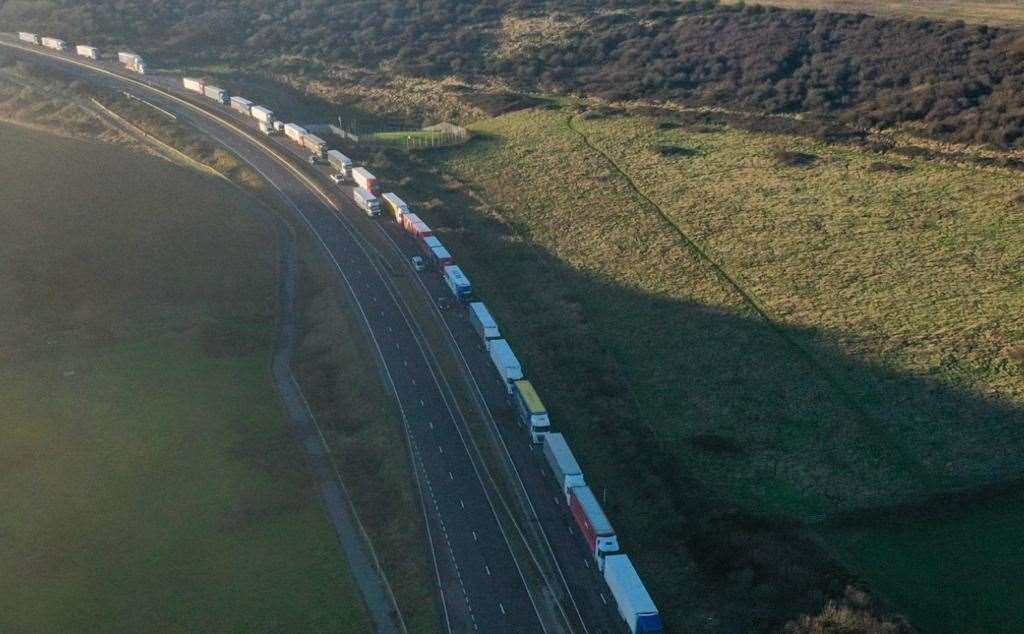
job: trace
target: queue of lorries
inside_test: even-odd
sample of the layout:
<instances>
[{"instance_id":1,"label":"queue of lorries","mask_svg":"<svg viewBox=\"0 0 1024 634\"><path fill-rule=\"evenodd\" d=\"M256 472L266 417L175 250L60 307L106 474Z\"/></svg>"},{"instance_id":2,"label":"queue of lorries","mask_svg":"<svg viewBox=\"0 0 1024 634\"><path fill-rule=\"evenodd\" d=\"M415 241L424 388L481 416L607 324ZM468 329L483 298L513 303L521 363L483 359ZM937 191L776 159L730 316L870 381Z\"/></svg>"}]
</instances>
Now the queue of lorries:
<instances>
[{"instance_id":1,"label":"queue of lorries","mask_svg":"<svg viewBox=\"0 0 1024 634\"><path fill-rule=\"evenodd\" d=\"M54 37L40 36L36 34L27 32L19 32L18 37L20 41L54 50L60 52L65 52L69 50L68 44L63 40ZM127 69L140 74L146 74L146 66L142 57L133 53L122 51L118 51L116 55L118 62ZM96 47L87 45L76 45L74 51L76 55L96 61L100 60L100 53Z\"/></svg>"},{"instance_id":2,"label":"queue of lorries","mask_svg":"<svg viewBox=\"0 0 1024 634\"><path fill-rule=\"evenodd\" d=\"M255 120L262 133L269 135L282 134L302 148L309 151L311 164L327 162L334 171L330 179L339 185L348 180L353 181L352 199L357 206L370 216L380 216L385 209L389 217L414 239L423 255L438 271L453 297L467 308L470 322L488 353L509 398L534 444L542 445L544 457L594 560L601 571L622 617L633 634L663 632L663 626L657 609L628 556L621 551L615 530L586 481L583 472L563 435L553 431L547 410L507 340L502 335L497 323L483 302L477 301L472 285L449 251L433 233L430 227L394 192L381 193L378 179L364 167L357 167L351 159L335 149L329 149L326 141L294 123L284 123L268 108L200 79L182 78L182 87ZM69 50L64 40L20 31L20 41L64 52ZM133 53L117 52L118 62L133 72L145 74L145 62ZM77 45L74 54L93 60L100 60L99 51L93 46Z\"/></svg>"}]
</instances>

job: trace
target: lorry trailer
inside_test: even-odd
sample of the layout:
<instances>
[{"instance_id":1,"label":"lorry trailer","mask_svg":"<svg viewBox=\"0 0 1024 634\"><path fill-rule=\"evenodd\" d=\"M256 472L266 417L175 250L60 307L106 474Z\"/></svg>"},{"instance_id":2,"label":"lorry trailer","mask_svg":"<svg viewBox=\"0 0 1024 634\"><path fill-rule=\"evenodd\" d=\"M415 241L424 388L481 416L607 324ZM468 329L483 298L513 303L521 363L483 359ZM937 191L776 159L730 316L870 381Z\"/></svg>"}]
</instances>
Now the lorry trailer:
<instances>
[{"instance_id":1,"label":"lorry trailer","mask_svg":"<svg viewBox=\"0 0 1024 634\"><path fill-rule=\"evenodd\" d=\"M428 225L424 222L415 213L407 213L401 216L402 225L405 231L422 240L433 235L432 231Z\"/></svg>"},{"instance_id":2,"label":"lorry trailer","mask_svg":"<svg viewBox=\"0 0 1024 634\"><path fill-rule=\"evenodd\" d=\"M421 238L417 240L417 245L426 257L431 257L432 251L433 248L443 246L439 239L432 235Z\"/></svg>"},{"instance_id":3,"label":"lorry trailer","mask_svg":"<svg viewBox=\"0 0 1024 634\"><path fill-rule=\"evenodd\" d=\"M448 250L443 246L436 246L431 248L431 252L429 256L434 263L439 269L443 269L444 267L454 265L454 258Z\"/></svg>"},{"instance_id":4,"label":"lorry trailer","mask_svg":"<svg viewBox=\"0 0 1024 634\"><path fill-rule=\"evenodd\" d=\"M253 102L243 97L237 96L232 96L230 99L230 104L231 108L247 116L251 115L251 109L253 105Z\"/></svg>"},{"instance_id":5,"label":"lorry trailer","mask_svg":"<svg viewBox=\"0 0 1024 634\"><path fill-rule=\"evenodd\" d=\"M250 110L250 115L256 120L272 126L274 119L274 114L270 109L257 105L253 105Z\"/></svg>"},{"instance_id":6,"label":"lorry trailer","mask_svg":"<svg viewBox=\"0 0 1024 634\"><path fill-rule=\"evenodd\" d=\"M293 123L289 123L284 125L284 132L286 137L301 145L303 137L307 134L305 129Z\"/></svg>"},{"instance_id":7,"label":"lorry trailer","mask_svg":"<svg viewBox=\"0 0 1024 634\"><path fill-rule=\"evenodd\" d=\"M469 304L469 318L472 326L480 337L486 347L489 341L493 339L497 339L501 337L498 325L488 310L483 302L473 302Z\"/></svg>"},{"instance_id":8,"label":"lorry trailer","mask_svg":"<svg viewBox=\"0 0 1024 634\"><path fill-rule=\"evenodd\" d=\"M388 212L396 222L402 223L402 216L412 213L408 206L396 193L384 193L382 197L385 206Z\"/></svg>"},{"instance_id":9,"label":"lorry trailer","mask_svg":"<svg viewBox=\"0 0 1024 634\"><path fill-rule=\"evenodd\" d=\"M204 94L205 82L200 79L184 77L182 81L183 86L186 90L200 94Z\"/></svg>"},{"instance_id":10,"label":"lorry trailer","mask_svg":"<svg viewBox=\"0 0 1024 634\"><path fill-rule=\"evenodd\" d=\"M203 94L207 97L222 104L227 105L229 102L229 96L226 90L216 86L207 84L203 89Z\"/></svg>"},{"instance_id":11,"label":"lorry trailer","mask_svg":"<svg viewBox=\"0 0 1024 634\"><path fill-rule=\"evenodd\" d=\"M407 213L401 216L401 223L404 230L412 235L414 232L415 225L422 222L416 214L412 213Z\"/></svg>"},{"instance_id":12,"label":"lorry trailer","mask_svg":"<svg viewBox=\"0 0 1024 634\"><path fill-rule=\"evenodd\" d=\"M433 236L433 233L431 229L426 223L418 219L416 221L409 223L409 232L416 237L422 239Z\"/></svg>"},{"instance_id":13,"label":"lorry trailer","mask_svg":"<svg viewBox=\"0 0 1024 634\"><path fill-rule=\"evenodd\" d=\"M503 339L490 340L488 347L488 351L492 361L496 368L506 388L507 393L511 394L513 389L512 382L523 378L523 372L520 364L507 341Z\"/></svg>"},{"instance_id":14,"label":"lorry trailer","mask_svg":"<svg viewBox=\"0 0 1024 634\"><path fill-rule=\"evenodd\" d=\"M40 39L38 35L33 33L25 32L19 32L18 35L20 41L26 42L35 45L40 45Z\"/></svg>"},{"instance_id":15,"label":"lorry trailer","mask_svg":"<svg viewBox=\"0 0 1024 634\"><path fill-rule=\"evenodd\" d=\"M587 485L586 484L582 471L562 433L550 432L544 438L544 455L568 503L570 489Z\"/></svg>"},{"instance_id":16,"label":"lorry trailer","mask_svg":"<svg viewBox=\"0 0 1024 634\"><path fill-rule=\"evenodd\" d=\"M336 171L344 177L350 178L353 165L353 161L348 157L337 150L329 150L327 153L328 162ZM389 194L384 194L385 205Z\"/></svg>"},{"instance_id":17,"label":"lorry trailer","mask_svg":"<svg viewBox=\"0 0 1024 634\"><path fill-rule=\"evenodd\" d=\"M146 70L146 66L142 57L133 53L121 51L117 53L118 62L128 69L141 74L145 74Z\"/></svg>"},{"instance_id":18,"label":"lorry trailer","mask_svg":"<svg viewBox=\"0 0 1024 634\"><path fill-rule=\"evenodd\" d=\"M662 634L664 627L659 612L627 555L617 554L606 557L603 575L620 613L632 634Z\"/></svg>"},{"instance_id":19,"label":"lorry trailer","mask_svg":"<svg viewBox=\"0 0 1024 634\"><path fill-rule=\"evenodd\" d=\"M75 50L76 54L82 57L90 59L95 61L99 59L99 53L97 47L86 45L76 45Z\"/></svg>"},{"instance_id":20,"label":"lorry trailer","mask_svg":"<svg viewBox=\"0 0 1024 634\"><path fill-rule=\"evenodd\" d=\"M372 193L360 187L353 188L353 201L370 216L380 216L380 202Z\"/></svg>"},{"instance_id":21,"label":"lorry trailer","mask_svg":"<svg viewBox=\"0 0 1024 634\"><path fill-rule=\"evenodd\" d=\"M379 186L377 178L371 173L363 167L359 167L352 170L352 178L357 185L375 194L379 193Z\"/></svg>"},{"instance_id":22,"label":"lorry trailer","mask_svg":"<svg viewBox=\"0 0 1024 634\"><path fill-rule=\"evenodd\" d=\"M603 569L606 556L618 552L619 548L616 534L610 522L590 488L585 485L571 488L569 492L569 505L573 516L584 538L591 553L595 558L599 569Z\"/></svg>"},{"instance_id":23,"label":"lorry trailer","mask_svg":"<svg viewBox=\"0 0 1024 634\"><path fill-rule=\"evenodd\" d=\"M302 145L316 156L320 158L326 158L327 154L327 142L317 136L307 132L303 137L302 141Z\"/></svg>"},{"instance_id":24,"label":"lorry trailer","mask_svg":"<svg viewBox=\"0 0 1024 634\"><path fill-rule=\"evenodd\" d=\"M60 39L51 37L42 37L41 42L42 46L48 48L58 51L65 51L67 48L66 42Z\"/></svg>"},{"instance_id":25,"label":"lorry trailer","mask_svg":"<svg viewBox=\"0 0 1024 634\"><path fill-rule=\"evenodd\" d=\"M442 269L444 281L454 296L461 301L468 302L472 296L472 287L469 280L458 266L450 265Z\"/></svg>"},{"instance_id":26,"label":"lorry trailer","mask_svg":"<svg viewBox=\"0 0 1024 634\"><path fill-rule=\"evenodd\" d=\"M545 436L550 430L550 419L545 407L536 391L529 380L523 379L513 382L513 399L522 422L529 430L532 442L536 444L543 442Z\"/></svg>"}]
</instances>

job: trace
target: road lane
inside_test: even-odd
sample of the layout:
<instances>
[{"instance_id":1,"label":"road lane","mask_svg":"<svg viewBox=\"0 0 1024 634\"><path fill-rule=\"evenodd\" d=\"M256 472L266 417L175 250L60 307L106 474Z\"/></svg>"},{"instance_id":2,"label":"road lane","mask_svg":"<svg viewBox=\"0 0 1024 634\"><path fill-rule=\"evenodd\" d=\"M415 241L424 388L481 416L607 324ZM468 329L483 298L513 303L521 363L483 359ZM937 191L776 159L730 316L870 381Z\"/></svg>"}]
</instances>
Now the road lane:
<instances>
[{"instance_id":1,"label":"road lane","mask_svg":"<svg viewBox=\"0 0 1024 634\"><path fill-rule=\"evenodd\" d=\"M334 265L343 284L362 313L365 328L378 353L381 368L400 405L414 463L425 493L425 504L448 623L452 631L517 632L545 631L524 577L494 511L491 498L471 458L446 395L408 319L390 287L386 272L353 234L352 228L301 179L257 142L175 100L129 83L127 88L145 93L145 98L218 141L264 175L279 192L283 200L315 236ZM125 79L98 74L93 70L71 65L72 73L120 90L126 89ZM30 50L18 55L57 57Z\"/></svg>"}]
</instances>

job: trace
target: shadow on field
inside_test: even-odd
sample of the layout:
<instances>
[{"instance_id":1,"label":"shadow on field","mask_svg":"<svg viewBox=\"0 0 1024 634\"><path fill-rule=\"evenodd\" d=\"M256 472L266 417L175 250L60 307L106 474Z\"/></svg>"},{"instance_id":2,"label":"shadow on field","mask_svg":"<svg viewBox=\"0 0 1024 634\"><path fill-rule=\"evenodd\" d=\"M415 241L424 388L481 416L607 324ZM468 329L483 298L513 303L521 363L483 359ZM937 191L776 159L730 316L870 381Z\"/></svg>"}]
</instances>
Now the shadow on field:
<instances>
[{"instance_id":1,"label":"shadow on field","mask_svg":"<svg viewBox=\"0 0 1024 634\"><path fill-rule=\"evenodd\" d=\"M502 219L461 185L438 175L430 166L444 151L413 158L390 153L369 160L383 174L413 176L402 180L402 194L453 251L496 316L549 407L556 428L566 434L619 531L622 545L636 558L666 616L682 630L744 631L773 629L803 613L818 613L826 598L839 597L852 578L822 545L815 526L890 520L895 504L900 515L926 514L945 504L970 505L974 499L1019 492L1024 443L1024 409L934 380L903 374L847 355L828 344L830 333L770 324L737 312L656 296L571 267L529 239L529 228Z\"/></svg>"}]
</instances>

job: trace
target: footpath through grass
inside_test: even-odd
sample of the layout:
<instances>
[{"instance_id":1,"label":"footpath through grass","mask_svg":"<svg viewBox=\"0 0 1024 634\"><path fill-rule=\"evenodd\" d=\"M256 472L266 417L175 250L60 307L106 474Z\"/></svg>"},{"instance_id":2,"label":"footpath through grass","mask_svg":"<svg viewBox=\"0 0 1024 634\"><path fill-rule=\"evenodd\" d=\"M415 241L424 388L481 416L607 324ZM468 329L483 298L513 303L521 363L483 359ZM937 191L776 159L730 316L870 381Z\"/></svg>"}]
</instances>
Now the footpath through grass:
<instances>
[{"instance_id":1,"label":"footpath through grass","mask_svg":"<svg viewBox=\"0 0 1024 634\"><path fill-rule=\"evenodd\" d=\"M791 137L733 130L717 125L687 125L634 116L574 119L579 134L568 126L569 111L555 108L520 111L472 126L478 138L463 148L431 152L419 166L451 173L403 183L400 192L450 246L510 338L562 431L569 436L592 483L608 490L608 510L672 624L691 630L743 630L816 608L842 574L789 527L790 519L813 524L845 513L903 502L923 503L935 493L1018 477L1024 448L1020 403L1024 382L1018 351L1024 336L1018 319L1024 300L1019 272L1023 215L1013 201L1019 182L1005 171L888 157ZM873 582L883 571L837 538L835 554ZM938 579L921 578L908 555L899 573L938 599L951 590ZM1012 606L987 604L976 608L1008 623ZM804 152L807 165L794 167L787 152ZM620 169L665 215L633 191ZM915 618L915 605L885 592ZM935 561L960 556L936 546Z\"/></svg>"},{"instance_id":2,"label":"footpath through grass","mask_svg":"<svg viewBox=\"0 0 1024 634\"><path fill-rule=\"evenodd\" d=\"M277 293L273 231L245 209L237 193L220 182L125 149L0 126L0 217L6 233L0 248L0 315L6 325L0 339L0 491L6 509L0 519L0 631L207 631L248 630L365 632L370 623L299 451L292 440L269 375Z\"/></svg>"}]
</instances>

